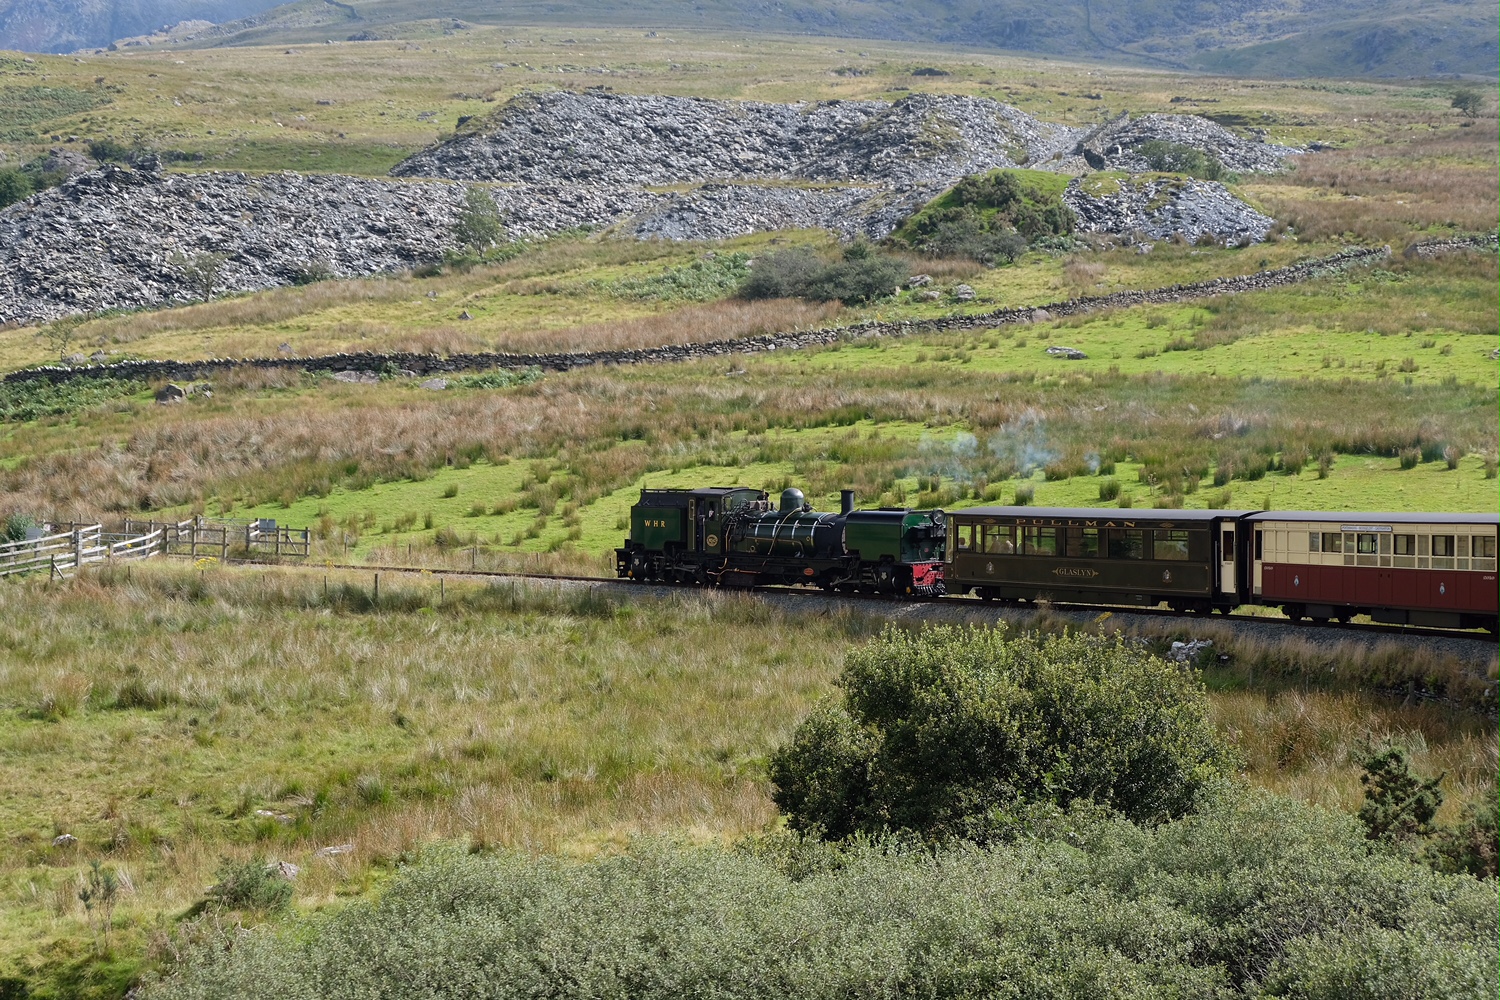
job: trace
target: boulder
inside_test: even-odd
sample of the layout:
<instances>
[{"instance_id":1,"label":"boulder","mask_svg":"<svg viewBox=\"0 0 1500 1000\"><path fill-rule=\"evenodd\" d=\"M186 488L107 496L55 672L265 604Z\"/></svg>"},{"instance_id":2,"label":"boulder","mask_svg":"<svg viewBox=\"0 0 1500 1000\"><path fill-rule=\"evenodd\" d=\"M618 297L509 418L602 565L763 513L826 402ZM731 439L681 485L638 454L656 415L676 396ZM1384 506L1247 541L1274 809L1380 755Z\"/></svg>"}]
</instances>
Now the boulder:
<instances>
[{"instance_id":1,"label":"boulder","mask_svg":"<svg viewBox=\"0 0 1500 1000\"><path fill-rule=\"evenodd\" d=\"M1080 350L1064 346L1054 345L1046 348L1046 354L1050 356L1070 360L1082 360L1088 357L1086 353Z\"/></svg>"},{"instance_id":2,"label":"boulder","mask_svg":"<svg viewBox=\"0 0 1500 1000\"><path fill-rule=\"evenodd\" d=\"M168 404L181 402L187 398L188 393L186 389L174 383L169 383L155 393L155 401L160 404Z\"/></svg>"}]
</instances>

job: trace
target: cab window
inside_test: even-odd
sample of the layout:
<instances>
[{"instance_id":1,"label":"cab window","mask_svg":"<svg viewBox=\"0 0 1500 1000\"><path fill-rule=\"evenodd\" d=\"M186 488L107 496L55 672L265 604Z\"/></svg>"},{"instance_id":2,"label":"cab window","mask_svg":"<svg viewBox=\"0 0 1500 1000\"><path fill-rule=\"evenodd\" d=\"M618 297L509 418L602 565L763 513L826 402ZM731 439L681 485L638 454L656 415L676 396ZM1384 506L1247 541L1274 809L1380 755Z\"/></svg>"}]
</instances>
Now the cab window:
<instances>
[{"instance_id":1,"label":"cab window","mask_svg":"<svg viewBox=\"0 0 1500 1000\"><path fill-rule=\"evenodd\" d=\"M962 524L957 526L956 543L956 548L960 551L971 551L973 547L973 541L975 525L969 524Z\"/></svg>"}]
</instances>

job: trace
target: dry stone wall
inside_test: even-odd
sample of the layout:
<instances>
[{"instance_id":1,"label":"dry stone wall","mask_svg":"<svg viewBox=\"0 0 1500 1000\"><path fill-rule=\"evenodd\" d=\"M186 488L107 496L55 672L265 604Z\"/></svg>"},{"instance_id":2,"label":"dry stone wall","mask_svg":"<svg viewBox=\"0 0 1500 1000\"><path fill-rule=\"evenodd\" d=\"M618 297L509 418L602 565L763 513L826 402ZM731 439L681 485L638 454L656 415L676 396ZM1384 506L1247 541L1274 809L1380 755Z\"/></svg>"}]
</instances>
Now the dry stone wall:
<instances>
[{"instance_id":1,"label":"dry stone wall","mask_svg":"<svg viewBox=\"0 0 1500 1000\"><path fill-rule=\"evenodd\" d=\"M596 365L670 363L733 355L803 348L850 339L976 329L1062 317L1103 309L1176 302L1203 297L1279 287L1387 256L1390 248L1358 248L1273 270L1199 283L1073 299L1037 307L1030 306L916 322L877 322L740 339L632 350L521 355L495 352L456 354L447 356L403 353L345 353L309 358L280 357L190 361L150 360L72 367L50 366L13 372L3 378L6 383L45 381L59 383L83 377L192 380L240 367L274 370L300 370L333 374L354 373L344 381L375 381L379 372L398 372L413 378L492 368L538 368L557 372Z\"/></svg>"}]
</instances>

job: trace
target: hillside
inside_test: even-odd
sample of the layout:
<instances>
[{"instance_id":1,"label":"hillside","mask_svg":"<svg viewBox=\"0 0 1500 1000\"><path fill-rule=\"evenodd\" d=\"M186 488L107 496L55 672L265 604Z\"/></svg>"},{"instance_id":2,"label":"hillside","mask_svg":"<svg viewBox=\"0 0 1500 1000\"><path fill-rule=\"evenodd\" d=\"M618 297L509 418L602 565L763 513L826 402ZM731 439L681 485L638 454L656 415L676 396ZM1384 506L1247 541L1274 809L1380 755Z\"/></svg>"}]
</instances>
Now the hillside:
<instances>
[{"instance_id":1,"label":"hillside","mask_svg":"<svg viewBox=\"0 0 1500 1000\"><path fill-rule=\"evenodd\" d=\"M94 46L191 18L219 21L240 17L211 31L190 31L154 39L154 44L236 44L410 35L413 23L446 17L493 25L632 26L665 30L742 30L963 45L1166 68L1263 76L1365 76L1496 75L1498 17L1494 5L1468 0L1430 0L1394 6L1381 0L1197 0L1185 3L1072 0L1051 3L1029 0L1000 6L975 0L857 0L738 4L725 0L701 0L690 7L664 0L627 0L622 3L453 0L434 6L403 0L368 0L352 4L302 0L266 10L258 0L143 0L105 5L94 0L3 0L0 4L0 47L59 51Z\"/></svg>"}]
</instances>

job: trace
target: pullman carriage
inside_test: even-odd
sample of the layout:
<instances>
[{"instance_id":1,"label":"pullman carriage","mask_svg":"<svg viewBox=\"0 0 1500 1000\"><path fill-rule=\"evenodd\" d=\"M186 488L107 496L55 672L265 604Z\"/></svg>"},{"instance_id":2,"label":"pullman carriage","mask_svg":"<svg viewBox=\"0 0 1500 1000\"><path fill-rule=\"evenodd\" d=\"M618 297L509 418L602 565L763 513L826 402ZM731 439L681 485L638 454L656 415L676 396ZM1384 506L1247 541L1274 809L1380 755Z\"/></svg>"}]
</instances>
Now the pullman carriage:
<instances>
[{"instance_id":1,"label":"pullman carriage","mask_svg":"<svg viewBox=\"0 0 1500 1000\"><path fill-rule=\"evenodd\" d=\"M1281 607L1290 619L1345 620L1366 613L1376 622L1495 630L1497 617L1497 515L1364 513L1266 512L1247 516L1242 525L1250 533L1250 602Z\"/></svg>"},{"instance_id":2,"label":"pullman carriage","mask_svg":"<svg viewBox=\"0 0 1500 1000\"><path fill-rule=\"evenodd\" d=\"M975 507L950 513L949 563L944 573L950 592L972 592L985 599L1098 602L1151 606L1164 602L1175 609L1207 612L1216 608L1227 612L1240 603L1241 582L1235 540L1236 524L1244 511L1126 510L1091 508Z\"/></svg>"}]
</instances>

